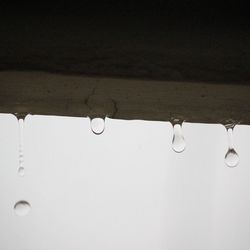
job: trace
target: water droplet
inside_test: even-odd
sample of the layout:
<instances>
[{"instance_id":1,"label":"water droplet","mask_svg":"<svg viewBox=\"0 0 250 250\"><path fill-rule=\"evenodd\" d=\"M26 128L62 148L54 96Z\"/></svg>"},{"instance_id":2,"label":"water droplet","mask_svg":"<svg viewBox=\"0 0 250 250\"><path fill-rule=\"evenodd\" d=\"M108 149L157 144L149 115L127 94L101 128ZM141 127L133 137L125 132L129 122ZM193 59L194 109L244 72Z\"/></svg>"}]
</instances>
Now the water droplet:
<instances>
[{"instance_id":1,"label":"water droplet","mask_svg":"<svg viewBox=\"0 0 250 250\"><path fill-rule=\"evenodd\" d=\"M234 149L228 149L228 150L225 156L225 162L227 166L232 168L237 166L239 162L239 157L237 153Z\"/></svg>"},{"instance_id":2,"label":"water droplet","mask_svg":"<svg viewBox=\"0 0 250 250\"><path fill-rule=\"evenodd\" d=\"M22 200L22 201L17 202L14 207L15 213L19 216L25 216L30 212L31 208L30 204L26 201Z\"/></svg>"},{"instance_id":3,"label":"water droplet","mask_svg":"<svg viewBox=\"0 0 250 250\"><path fill-rule=\"evenodd\" d=\"M182 132L182 126L179 124L175 124L173 127L173 134L172 147L175 152L180 153L184 151L186 146L185 140L183 135Z\"/></svg>"},{"instance_id":4,"label":"water droplet","mask_svg":"<svg viewBox=\"0 0 250 250\"><path fill-rule=\"evenodd\" d=\"M103 133L105 129L105 120L101 118L93 118L95 119L91 119L91 129L94 134L99 135Z\"/></svg>"},{"instance_id":5,"label":"water droplet","mask_svg":"<svg viewBox=\"0 0 250 250\"><path fill-rule=\"evenodd\" d=\"M24 172L24 167L19 167L18 172L18 173L22 178L24 176L25 170Z\"/></svg>"},{"instance_id":6,"label":"water droplet","mask_svg":"<svg viewBox=\"0 0 250 250\"><path fill-rule=\"evenodd\" d=\"M229 145L228 150L225 156L225 162L227 166L232 168L237 166L239 162L239 157L233 146L233 128L229 127L227 130L228 135L228 139Z\"/></svg>"}]
</instances>

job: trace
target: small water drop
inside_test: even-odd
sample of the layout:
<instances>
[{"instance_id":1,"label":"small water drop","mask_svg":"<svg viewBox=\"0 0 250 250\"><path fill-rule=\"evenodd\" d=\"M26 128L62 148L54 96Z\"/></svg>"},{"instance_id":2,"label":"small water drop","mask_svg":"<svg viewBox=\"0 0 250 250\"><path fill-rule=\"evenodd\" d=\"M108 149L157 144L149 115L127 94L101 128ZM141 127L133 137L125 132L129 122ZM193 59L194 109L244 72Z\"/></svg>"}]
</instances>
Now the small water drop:
<instances>
[{"instance_id":1,"label":"small water drop","mask_svg":"<svg viewBox=\"0 0 250 250\"><path fill-rule=\"evenodd\" d=\"M95 119L91 119L91 129L94 134L99 135L103 133L105 129L105 120L101 118L93 118Z\"/></svg>"},{"instance_id":2,"label":"small water drop","mask_svg":"<svg viewBox=\"0 0 250 250\"><path fill-rule=\"evenodd\" d=\"M18 174L22 177L23 177L25 173L24 168L25 167L19 167L18 172Z\"/></svg>"},{"instance_id":3,"label":"small water drop","mask_svg":"<svg viewBox=\"0 0 250 250\"><path fill-rule=\"evenodd\" d=\"M184 151L186 147L186 145L184 137L182 133L182 126L179 124L175 124L173 127L173 135L172 144L172 148L175 152L180 153Z\"/></svg>"},{"instance_id":4,"label":"small water drop","mask_svg":"<svg viewBox=\"0 0 250 250\"><path fill-rule=\"evenodd\" d=\"M30 212L31 208L30 204L26 201L22 200L22 201L17 202L14 207L15 213L19 216L25 216Z\"/></svg>"},{"instance_id":5,"label":"small water drop","mask_svg":"<svg viewBox=\"0 0 250 250\"><path fill-rule=\"evenodd\" d=\"M232 168L237 166L239 162L239 157L233 146L233 128L229 127L227 130L228 135L228 139L229 145L228 150L225 156L225 162L228 167Z\"/></svg>"}]
</instances>

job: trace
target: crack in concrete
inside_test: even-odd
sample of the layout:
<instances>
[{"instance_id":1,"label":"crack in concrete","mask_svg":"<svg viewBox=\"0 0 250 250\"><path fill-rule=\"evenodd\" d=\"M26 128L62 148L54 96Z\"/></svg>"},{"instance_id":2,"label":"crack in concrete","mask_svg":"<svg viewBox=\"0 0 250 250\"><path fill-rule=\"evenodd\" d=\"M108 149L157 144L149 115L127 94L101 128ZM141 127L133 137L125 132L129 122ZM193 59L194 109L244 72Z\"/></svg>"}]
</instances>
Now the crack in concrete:
<instances>
[{"instance_id":1,"label":"crack in concrete","mask_svg":"<svg viewBox=\"0 0 250 250\"><path fill-rule=\"evenodd\" d=\"M112 99L111 100L113 104L113 111L111 117L111 118L115 118L115 117L118 112L118 105L116 100Z\"/></svg>"},{"instance_id":2,"label":"crack in concrete","mask_svg":"<svg viewBox=\"0 0 250 250\"><path fill-rule=\"evenodd\" d=\"M97 87L98 86L94 86L89 95L85 98L84 103L89 109L90 111L91 109L91 108L89 104L89 101L91 97L95 95Z\"/></svg>"},{"instance_id":3,"label":"crack in concrete","mask_svg":"<svg viewBox=\"0 0 250 250\"><path fill-rule=\"evenodd\" d=\"M91 97L92 97L96 94L97 86L94 86L88 96L85 98L84 103L87 107L88 107L89 111L93 111L93 107L90 106L89 102ZM112 100L111 101L113 105L111 115L110 117L112 118L116 118L115 117L118 111L118 106L117 101L111 98L108 100ZM107 114L104 114L104 116L107 116Z\"/></svg>"}]
</instances>

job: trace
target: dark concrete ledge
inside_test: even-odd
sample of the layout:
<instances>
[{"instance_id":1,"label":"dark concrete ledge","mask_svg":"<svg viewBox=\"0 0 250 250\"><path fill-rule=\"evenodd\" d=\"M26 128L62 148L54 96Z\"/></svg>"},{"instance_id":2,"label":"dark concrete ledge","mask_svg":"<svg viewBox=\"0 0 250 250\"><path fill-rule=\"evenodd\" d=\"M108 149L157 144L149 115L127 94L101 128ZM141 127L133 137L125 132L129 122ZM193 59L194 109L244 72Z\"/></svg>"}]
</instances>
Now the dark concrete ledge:
<instances>
[{"instance_id":1,"label":"dark concrete ledge","mask_svg":"<svg viewBox=\"0 0 250 250\"><path fill-rule=\"evenodd\" d=\"M165 120L171 120L175 118L192 122L217 123L226 123L230 119L245 124L250 124L250 86L238 84L225 84L197 82L178 82L111 78L76 76L71 76L41 72L28 72L4 71L0 73L0 112L15 113L20 115L33 114L53 115L103 117L107 116L115 118L124 119Z\"/></svg>"},{"instance_id":2,"label":"dark concrete ledge","mask_svg":"<svg viewBox=\"0 0 250 250\"><path fill-rule=\"evenodd\" d=\"M229 119L250 125L250 4L242 1L223 3L219 5L218 1L155 0L141 5L137 0L118 1L109 0L95 1L82 1L81 7L72 3L69 7L63 0L59 5L34 2L33 6L23 4L12 6L5 1L0 3L0 112L10 112L24 115L28 113L36 114L82 116L107 116L125 119L169 120L178 118L193 122L222 123Z\"/></svg>"}]
</instances>

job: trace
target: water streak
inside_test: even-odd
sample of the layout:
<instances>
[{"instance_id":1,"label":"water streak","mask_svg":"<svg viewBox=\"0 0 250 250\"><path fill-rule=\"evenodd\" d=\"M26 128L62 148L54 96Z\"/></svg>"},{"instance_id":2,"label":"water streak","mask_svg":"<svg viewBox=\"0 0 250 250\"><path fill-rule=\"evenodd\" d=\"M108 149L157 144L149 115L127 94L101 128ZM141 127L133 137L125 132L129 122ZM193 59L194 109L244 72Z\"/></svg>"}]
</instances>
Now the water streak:
<instances>
[{"instance_id":1,"label":"water streak","mask_svg":"<svg viewBox=\"0 0 250 250\"><path fill-rule=\"evenodd\" d=\"M234 150L233 141L233 127L227 127L228 141L228 150L226 154L225 155L225 162L228 167L232 168L237 166L239 162L239 157L235 149Z\"/></svg>"},{"instance_id":2,"label":"water streak","mask_svg":"<svg viewBox=\"0 0 250 250\"><path fill-rule=\"evenodd\" d=\"M173 135L172 144L172 148L175 152L180 153L184 151L186 147L186 143L182 132L182 128L181 124L174 124L173 127Z\"/></svg>"},{"instance_id":3,"label":"water streak","mask_svg":"<svg viewBox=\"0 0 250 250\"><path fill-rule=\"evenodd\" d=\"M24 120L20 118L19 120L18 118L19 130L19 164L18 173L20 176L24 176Z\"/></svg>"}]
</instances>

